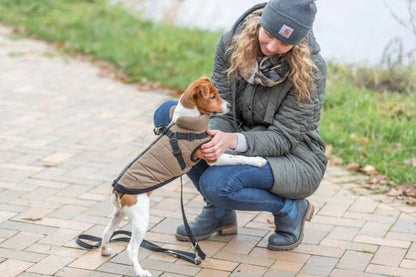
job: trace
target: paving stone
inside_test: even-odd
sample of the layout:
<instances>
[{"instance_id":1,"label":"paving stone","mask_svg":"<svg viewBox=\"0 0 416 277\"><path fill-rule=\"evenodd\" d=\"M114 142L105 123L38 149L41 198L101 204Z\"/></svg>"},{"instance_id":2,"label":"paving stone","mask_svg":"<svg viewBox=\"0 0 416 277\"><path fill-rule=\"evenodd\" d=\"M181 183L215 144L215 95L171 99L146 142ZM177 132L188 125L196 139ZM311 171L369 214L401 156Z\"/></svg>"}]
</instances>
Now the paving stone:
<instances>
[{"instance_id":1,"label":"paving stone","mask_svg":"<svg viewBox=\"0 0 416 277\"><path fill-rule=\"evenodd\" d=\"M370 244L374 244L379 245L396 247L407 248L410 246L410 242L405 241L388 239L371 237L367 236L359 236L359 235L354 238L354 241L359 242Z\"/></svg>"},{"instance_id":2,"label":"paving stone","mask_svg":"<svg viewBox=\"0 0 416 277\"><path fill-rule=\"evenodd\" d=\"M273 264L271 268L274 268L283 271L294 272L298 272L304 265L304 263L295 262L285 261L281 261L277 260L275 264Z\"/></svg>"},{"instance_id":3,"label":"paving stone","mask_svg":"<svg viewBox=\"0 0 416 277\"><path fill-rule=\"evenodd\" d=\"M75 277L73 276L80 277L120 277L120 275L118 274L113 274L100 271L94 271L81 269L68 267L65 267L56 273L55 276L68 277Z\"/></svg>"},{"instance_id":4,"label":"paving stone","mask_svg":"<svg viewBox=\"0 0 416 277\"><path fill-rule=\"evenodd\" d=\"M17 250L22 250L26 248L32 244L38 241L44 237L43 235L33 233L21 232L6 240L0 244L0 247Z\"/></svg>"},{"instance_id":5,"label":"paving stone","mask_svg":"<svg viewBox=\"0 0 416 277\"><path fill-rule=\"evenodd\" d=\"M358 272L363 272L373 257L373 254L365 253L354 251L347 250L345 253L342 257L337 265L337 268L345 269Z\"/></svg>"},{"instance_id":6,"label":"paving stone","mask_svg":"<svg viewBox=\"0 0 416 277\"><path fill-rule=\"evenodd\" d=\"M416 260L403 259L401 262L400 267L412 269L416 270Z\"/></svg>"},{"instance_id":7,"label":"paving stone","mask_svg":"<svg viewBox=\"0 0 416 277\"><path fill-rule=\"evenodd\" d=\"M9 259L0 264L0 271L2 276L7 277L11 276L15 276L24 271L33 265L33 263L24 261Z\"/></svg>"},{"instance_id":8,"label":"paving stone","mask_svg":"<svg viewBox=\"0 0 416 277\"><path fill-rule=\"evenodd\" d=\"M328 246L322 245L316 246L318 245L314 245L303 243L293 250L291 251L298 253L300 253L310 255L310 254L315 255L330 257L334 257L338 258L342 256L345 250L343 248Z\"/></svg>"},{"instance_id":9,"label":"paving stone","mask_svg":"<svg viewBox=\"0 0 416 277\"><path fill-rule=\"evenodd\" d=\"M385 237L386 234L391 227L391 224L387 223L369 222L371 221L367 222L366 222L364 226L363 226L358 234L358 235L363 236L383 237Z\"/></svg>"},{"instance_id":10,"label":"paving stone","mask_svg":"<svg viewBox=\"0 0 416 277\"><path fill-rule=\"evenodd\" d=\"M246 264L242 264L229 276L232 277L250 277L263 276L267 269L266 267L263 267Z\"/></svg>"},{"instance_id":11,"label":"paving stone","mask_svg":"<svg viewBox=\"0 0 416 277\"><path fill-rule=\"evenodd\" d=\"M224 251L229 252L233 252L241 254L249 254L252 250L257 244L261 238L256 237L237 234L232 239L228 244L221 249Z\"/></svg>"},{"instance_id":12,"label":"paving stone","mask_svg":"<svg viewBox=\"0 0 416 277\"><path fill-rule=\"evenodd\" d=\"M214 270L215 269L219 269L223 271L232 272L238 265L238 263L229 261L211 258L209 258L205 260L201 266L206 269L210 269ZM182 261L178 260L178 264L179 263ZM183 263L185 263L184 260Z\"/></svg>"},{"instance_id":13,"label":"paving stone","mask_svg":"<svg viewBox=\"0 0 416 277\"><path fill-rule=\"evenodd\" d=\"M406 257L407 259L411 259L416 260L416 243L412 243L412 244L407 253Z\"/></svg>"},{"instance_id":14,"label":"paving stone","mask_svg":"<svg viewBox=\"0 0 416 277\"><path fill-rule=\"evenodd\" d=\"M339 240L343 240L350 241L356 236L360 229L352 227L335 226L330 232L326 238L328 239Z\"/></svg>"},{"instance_id":15,"label":"paving stone","mask_svg":"<svg viewBox=\"0 0 416 277\"><path fill-rule=\"evenodd\" d=\"M390 231L405 233L415 234L416 232L416 218L413 216L412 216L405 214L402 213L399 217L398 219L392 227Z\"/></svg>"},{"instance_id":16,"label":"paving stone","mask_svg":"<svg viewBox=\"0 0 416 277\"><path fill-rule=\"evenodd\" d=\"M362 243L343 240L324 239L321 243L320 246L325 246L336 247L340 249L351 250L368 253L375 253L378 249L378 245L368 244Z\"/></svg>"},{"instance_id":17,"label":"paving stone","mask_svg":"<svg viewBox=\"0 0 416 277\"><path fill-rule=\"evenodd\" d=\"M352 277L350 276L359 277L378 277L387 276L385 275L373 274L360 272L336 268L336 269L333 270L330 275L332 277Z\"/></svg>"},{"instance_id":18,"label":"paving stone","mask_svg":"<svg viewBox=\"0 0 416 277\"><path fill-rule=\"evenodd\" d=\"M334 225L339 226L352 227L361 228L365 223L365 221L361 219L360 220L341 218L337 217L327 216L315 215L312 220L317 223L321 223Z\"/></svg>"},{"instance_id":19,"label":"paving stone","mask_svg":"<svg viewBox=\"0 0 416 277\"><path fill-rule=\"evenodd\" d=\"M372 221L382 223L392 224L395 222L396 218L397 217L385 216L381 215L371 214L356 212L347 211L344 215L344 218L354 219L358 219L359 220L363 219L367 221Z\"/></svg>"},{"instance_id":20,"label":"paving stone","mask_svg":"<svg viewBox=\"0 0 416 277\"><path fill-rule=\"evenodd\" d=\"M37 243L36 243L25 249L29 252L34 253L38 253L48 255L53 255L57 256L70 257L77 258L85 254L85 250L68 247L55 246L47 244Z\"/></svg>"},{"instance_id":21,"label":"paving stone","mask_svg":"<svg viewBox=\"0 0 416 277\"><path fill-rule=\"evenodd\" d=\"M269 267L270 266L274 263L274 259L269 259L262 257L253 257L253 256L236 253L222 251L217 253L214 257L218 259L221 259L239 263L244 263L261 266L265 266Z\"/></svg>"},{"instance_id":22,"label":"paving stone","mask_svg":"<svg viewBox=\"0 0 416 277\"><path fill-rule=\"evenodd\" d=\"M30 272L42 274L47 274L52 275L68 264L74 259L70 257L55 256L51 255L29 268L27 271Z\"/></svg>"},{"instance_id":23,"label":"paving stone","mask_svg":"<svg viewBox=\"0 0 416 277\"><path fill-rule=\"evenodd\" d=\"M410 277L414 277L416 273L416 271L412 269L408 269L393 267L386 266L382 265L377 265L371 264L367 267L366 272L390 276Z\"/></svg>"},{"instance_id":24,"label":"paving stone","mask_svg":"<svg viewBox=\"0 0 416 277\"><path fill-rule=\"evenodd\" d=\"M197 266L193 265L189 262L187 265L172 263L161 261L150 259L145 259L140 262L143 268L163 271L178 274L182 274L185 276L193 276L197 274L201 269Z\"/></svg>"},{"instance_id":25,"label":"paving stone","mask_svg":"<svg viewBox=\"0 0 416 277\"><path fill-rule=\"evenodd\" d=\"M262 276L267 277L277 277L275 276L284 277L294 277L299 275L294 272L288 271L284 271L273 268L271 268Z\"/></svg>"},{"instance_id":26,"label":"paving stone","mask_svg":"<svg viewBox=\"0 0 416 277\"><path fill-rule=\"evenodd\" d=\"M388 266L398 267L405 256L407 251L407 249L393 247L385 246L380 246L379 250L378 250L374 256L374 257L371 262L374 264L376 264Z\"/></svg>"},{"instance_id":27,"label":"paving stone","mask_svg":"<svg viewBox=\"0 0 416 277\"><path fill-rule=\"evenodd\" d=\"M0 257L8 259L11 259L24 261L36 263L42 260L47 256L45 255L26 251L2 248L0 248Z\"/></svg>"},{"instance_id":28,"label":"paving stone","mask_svg":"<svg viewBox=\"0 0 416 277\"><path fill-rule=\"evenodd\" d=\"M225 277L229 276L230 273L225 271L216 270L210 269L202 269L199 273L194 276L197 277L209 277L213 276L220 277ZM169 275L164 274L161 276L166 277ZM177 275L178 277L181 275Z\"/></svg>"},{"instance_id":29,"label":"paving stone","mask_svg":"<svg viewBox=\"0 0 416 277\"><path fill-rule=\"evenodd\" d=\"M82 207L75 205L65 205L47 215L50 217L51 217L70 220L72 219L86 210L86 207Z\"/></svg>"},{"instance_id":30,"label":"paving stone","mask_svg":"<svg viewBox=\"0 0 416 277\"><path fill-rule=\"evenodd\" d=\"M350 207L349 211L353 212L366 213L370 213L368 214L374 213L377 208L380 204L380 203L371 199L367 197L358 197L354 202L352 206Z\"/></svg>"},{"instance_id":31,"label":"paving stone","mask_svg":"<svg viewBox=\"0 0 416 277\"><path fill-rule=\"evenodd\" d=\"M338 261L338 259L336 258L314 256L313 256L306 262L306 263L304 267L302 268L301 273L308 274L319 275L328 276Z\"/></svg>"}]
</instances>

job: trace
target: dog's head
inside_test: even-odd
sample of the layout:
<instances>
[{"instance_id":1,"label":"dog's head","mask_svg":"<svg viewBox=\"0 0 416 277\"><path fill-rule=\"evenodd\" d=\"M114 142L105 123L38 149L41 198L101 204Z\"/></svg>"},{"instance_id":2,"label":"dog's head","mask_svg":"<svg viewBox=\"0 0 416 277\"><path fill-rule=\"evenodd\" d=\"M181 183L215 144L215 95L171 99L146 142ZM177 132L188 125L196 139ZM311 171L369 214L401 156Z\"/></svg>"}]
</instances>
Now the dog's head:
<instances>
[{"instance_id":1,"label":"dog's head","mask_svg":"<svg viewBox=\"0 0 416 277\"><path fill-rule=\"evenodd\" d=\"M191 83L188 87L183 94L181 98L181 103L184 107L192 109L197 108L201 114L224 114L229 112L231 105L226 101L220 97L217 90L209 79L205 77L202 77L197 80Z\"/></svg>"}]
</instances>

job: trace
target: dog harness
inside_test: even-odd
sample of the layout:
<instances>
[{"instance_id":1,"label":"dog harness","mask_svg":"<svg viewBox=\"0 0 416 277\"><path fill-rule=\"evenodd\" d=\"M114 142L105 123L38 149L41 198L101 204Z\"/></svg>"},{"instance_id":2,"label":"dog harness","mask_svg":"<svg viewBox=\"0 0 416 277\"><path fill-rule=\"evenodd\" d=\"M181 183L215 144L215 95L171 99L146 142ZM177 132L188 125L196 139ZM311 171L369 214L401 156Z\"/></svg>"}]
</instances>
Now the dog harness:
<instances>
[{"instance_id":1,"label":"dog harness","mask_svg":"<svg viewBox=\"0 0 416 277\"><path fill-rule=\"evenodd\" d=\"M120 174L114 181L112 185L115 190L122 193L131 194L139 194L153 190L166 184L189 171L199 160L194 158L195 151L204 143L212 138L206 133L209 117L208 115L202 115L198 117L189 117L185 116L179 117L175 123L163 129L157 139L131 162Z\"/></svg>"}]
</instances>

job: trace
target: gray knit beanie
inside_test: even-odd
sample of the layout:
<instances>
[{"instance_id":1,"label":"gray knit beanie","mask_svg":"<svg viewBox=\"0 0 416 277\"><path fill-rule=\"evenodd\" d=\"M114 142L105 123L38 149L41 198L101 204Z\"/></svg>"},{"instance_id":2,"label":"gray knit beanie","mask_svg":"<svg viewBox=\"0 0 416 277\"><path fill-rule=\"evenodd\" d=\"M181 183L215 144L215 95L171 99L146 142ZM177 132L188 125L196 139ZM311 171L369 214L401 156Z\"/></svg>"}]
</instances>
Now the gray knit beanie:
<instances>
[{"instance_id":1,"label":"gray knit beanie","mask_svg":"<svg viewBox=\"0 0 416 277\"><path fill-rule=\"evenodd\" d=\"M264 8L260 21L261 26L277 39L285 43L293 45L299 44L312 28L312 27L317 9L314 0L270 0Z\"/></svg>"}]
</instances>

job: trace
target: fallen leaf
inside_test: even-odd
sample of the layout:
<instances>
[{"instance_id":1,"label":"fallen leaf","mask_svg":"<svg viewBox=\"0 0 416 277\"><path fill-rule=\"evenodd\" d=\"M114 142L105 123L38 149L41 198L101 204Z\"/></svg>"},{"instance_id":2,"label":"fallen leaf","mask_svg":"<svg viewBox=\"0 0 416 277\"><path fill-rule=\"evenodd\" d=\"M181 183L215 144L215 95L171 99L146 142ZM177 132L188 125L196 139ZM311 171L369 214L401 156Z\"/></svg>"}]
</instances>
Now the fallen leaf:
<instances>
[{"instance_id":1,"label":"fallen leaf","mask_svg":"<svg viewBox=\"0 0 416 277\"><path fill-rule=\"evenodd\" d=\"M408 187L403 190L403 194L408 197L411 197L416 198L416 188L414 187Z\"/></svg>"},{"instance_id":2,"label":"fallen leaf","mask_svg":"<svg viewBox=\"0 0 416 277\"><path fill-rule=\"evenodd\" d=\"M274 229L275 228L275 224L274 220L268 219L267 218L267 222L269 226L269 227Z\"/></svg>"},{"instance_id":3,"label":"fallen leaf","mask_svg":"<svg viewBox=\"0 0 416 277\"><path fill-rule=\"evenodd\" d=\"M353 163L349 163L346 168L347 170L352 171L359 171L361 169L361 165L357 163L351 162Z\"/></svg>"},{"instance_id":4,"label":"fallen leaf","mask_svg":"<svg viewBox=\"0 0 416 277\"><path fill-rule=\"evenodd\" d=\"M365 166L360 170L367 174L375 174L377 172L375 168L374 167L370 165L367 165Z\"/></svg>"},{"instance_id":5,"label":"fallen leaf","mask_svg":"<svg viewBox=\"0 0 416 277\"><path fill-rule=\"evenodd\" d=\"M21 219L31 221L37 221L42 220L42 217L26 217Z\"/></svg>"},{"instance_id":6,"label":"fallen leaf","mask_svg":"<svg viewBox=\"0 0 416 277\"><path fill-rule=\"evenodd\" d=\"M376 175L372 175L374 176L369 180L366 182L369 184L380 184L385 183L388 179L389 178L385 175L381 175L380 174Z\"/></svg>"},{"instance_id":7,"label":"fallen leaf","mask_svg":"<svg viewBox=\"0 0 416 277\"><path fill-rule=\"evenodd\" d=\"M387 196L394 197L402 196L403 195L403 191L398 189L397 189L394 188L390 190L387 194Z\"/></svg>"}]
</instances>

